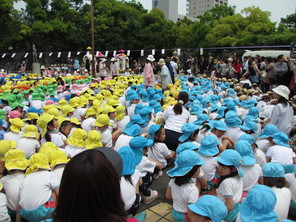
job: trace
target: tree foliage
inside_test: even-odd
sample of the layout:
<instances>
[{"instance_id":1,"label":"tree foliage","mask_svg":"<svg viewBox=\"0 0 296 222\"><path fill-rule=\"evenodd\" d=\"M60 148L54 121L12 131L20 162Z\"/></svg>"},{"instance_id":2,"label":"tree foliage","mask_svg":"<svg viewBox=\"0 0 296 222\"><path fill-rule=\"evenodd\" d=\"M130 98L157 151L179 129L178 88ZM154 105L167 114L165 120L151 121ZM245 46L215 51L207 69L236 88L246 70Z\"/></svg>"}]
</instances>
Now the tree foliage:
<instances>
[{"instance_id":1,"label":"tree foliage","mask_svg":"<svg viewBox=\"0 0 296 222\"><path fill-rule=\"evenodd\" d=\"M94 0L95 48L101 50L136 49L156 49L180 47L185 48L191 48L225 46L232 46L289 44L296 39L296 13L283 18L278 26L270 20L270 13L255 7L246 8L240 13L235 14L233 8L225 6L220 6L210 10L198 17L198 21L193 21L186 17L175 23L166 19L163 12L155 8L149 12L139 3L135 0L130 1L118 0ZM91 45L90 6L90 2L79 0L25 0L26 8L20 12L13 9L13 0L0 0L0 19L4 28L1 37L0 50L5 51L11 46L17 51L31 50L34 43L39 51L71 51L84 50Z\"/></svg>"}]
</instances>

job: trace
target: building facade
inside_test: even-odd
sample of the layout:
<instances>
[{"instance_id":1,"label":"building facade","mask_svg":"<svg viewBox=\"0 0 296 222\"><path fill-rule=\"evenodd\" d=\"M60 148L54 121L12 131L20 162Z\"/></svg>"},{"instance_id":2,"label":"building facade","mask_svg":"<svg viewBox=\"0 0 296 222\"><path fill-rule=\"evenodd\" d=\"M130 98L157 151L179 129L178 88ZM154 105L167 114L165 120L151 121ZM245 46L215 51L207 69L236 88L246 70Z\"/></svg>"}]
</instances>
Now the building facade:
<instances>
[{"instance_id":1,"label":"building facade","mask_svg":"<svg viewBox=\"0 0 296 222\"><path fill-rule=\"evenodd\" d=\"M152 8L157 8L163 11L166 19L171 20L175 22L185 17L183 16L185 15L180 15L178 12L178 7L183 7L179 5L179 0L153 0L152 3Z\"/></svg>"},{"instance_id":2,"label":"building facade","mask_svg":"<svg viewBox=\"0 0 296 222\"><path fill-rule=\"evenodd\" d=\"M217 6L223 5L228 6L228 0L187 0L186 11L187 11L186 16L189 17L194 17L202 15L207 11Z\"/></svg>"}]
</instances>

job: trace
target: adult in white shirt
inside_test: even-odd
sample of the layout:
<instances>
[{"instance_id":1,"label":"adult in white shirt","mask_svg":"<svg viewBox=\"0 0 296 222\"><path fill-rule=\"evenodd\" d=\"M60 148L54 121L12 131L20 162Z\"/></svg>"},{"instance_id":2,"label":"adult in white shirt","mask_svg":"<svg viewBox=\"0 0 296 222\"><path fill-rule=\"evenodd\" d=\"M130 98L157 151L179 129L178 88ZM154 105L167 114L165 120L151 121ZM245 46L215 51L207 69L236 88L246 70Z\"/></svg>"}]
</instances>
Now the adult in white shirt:
<instances>
[{"instance_id":1,"label":"adult in white shirt","mask_svg":"<svg viewBox=\"0 0 296 222\"><path fill-rule=\"evenodd\" d=\"M165 127L164 125L165 130L166 138L164 142L171 150L175 151L177 147L179 142L178 140L181 135L182 135L182 131L181 129L184 124L188 122L190 115L189 111L183 106L189 101L189 96L187 92L180 92L178 96L178 102L176 105L167 107L164 111L162 115L162 121L165 122Z\"/></svg>"},{"instance_id":2,"label":"adult in white shirt","mask_svg":"<svg viewBox=\"0 0 296 222\"><path fill-rule=\"evenodd\" d=\"M289 88L283 85L281 85L273 89L274 94L274 98L278 100L278 103L273 109L270 122L278 127L279 131L281 131L287 134L287 136L290 132L292 126L291 125L293 117L293 109L290 105L288 101L290 92Z\"/></svg>"}]
</instances>

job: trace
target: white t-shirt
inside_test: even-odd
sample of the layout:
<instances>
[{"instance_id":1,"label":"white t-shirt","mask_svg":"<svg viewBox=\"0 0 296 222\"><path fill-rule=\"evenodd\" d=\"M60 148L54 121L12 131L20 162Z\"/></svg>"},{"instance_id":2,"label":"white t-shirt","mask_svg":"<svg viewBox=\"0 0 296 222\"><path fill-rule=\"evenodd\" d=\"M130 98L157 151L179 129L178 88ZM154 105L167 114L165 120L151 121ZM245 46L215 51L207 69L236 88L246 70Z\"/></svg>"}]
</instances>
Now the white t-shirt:
<instances>
[{"instance_id":1,"label":"white t-shirt","mask_svg":"<svg viewBox=\"0 0 296 222\"><path fill-rule=\"evenodd\" d=\"M122 134L117 138L114 148L115 151L119 151L121 147L122 148L124 146L129 146L129 144L130 140L134 137L129 136L125 134Z\"/></svg>"},{"instance_id":2,"label":"white t-shirt","mask_svg":"<svg viewBox=\"0 0 296 222\"><path fill-rule=\"evenodd\" d=\"M188 123L192 123L197 120L197 115L195 115L191 114L189 117Z\"/></svg>"},{"instance_id":3,"label":"white t-shirt","mask_svg":"<svg viewBox=\"0 0 296 222\"><path fill-rule=\"evenodd\" d=\"M26 176L20 188L20 201L19 203L21 207L27 210L33 210L47 202L50 198L52 194L53 190L55 190L59 188L60 183L56 177L54 173L47 171L38 171L30 174Z\"/></svg>"},{"instance_id":4,"label":"white t-shirt","mask_svg":"<svg viewBox=\"0 0 296 222\"><path fill-rule=\"evenodd\" d=\"M101 132L101 141L105 147L108 147L112 148L113 147L112 134L109 128L106 129Z\"/></svg>"},{"instance_id":5,"label":"white t-shirt","mask_svg":"<svg viewBox=\"0 0 296 222\"><path fill-rule=\"evenodd\" d=\"M137 104L132 104L128 107L127 111L128 115L130 118L134 115L134 111Z\"/></svg>"},{"instance_id":6,"label":"white t-shirt","mask_svg":"<svg viewBox=\"0 0 296 222\"><path fill-rule=\"evenodd\" d=\"M210 156L206 156L200 155L201 159L206 163L200 167L203 171L206 177L207 182L208 181L210 181L215 178L214 177L216 172L216 168L218 164L215 157Z\"/></svg>"},{"instance_id":7,"label":"white t-shirt","mask_svg":"<svg viewBox=\"0 0 296 222\"><path fill-rule=\"evenodd\" d=\"M91 127L94 126L94 122L97 120L91 117L90 117L88 118L83 121L81 126L82 128L83 129L87 132L91 131Z\"/></svg>"},{"instance_id":8,"label":"white t-shirt","mask_svg":"<svg viewBox=\"0 0 296 222\"><path fill-rule=\"evenodd\" d=\"M63 148L64 146L65 145L63 140L61 134L57 133L50 133L51 141L52 143L56 144L59 148ZM42 137L41 144L42 145L47 142L44 137L43 139Z\"/></svg>"},{"instance_id":9,"label":"white t-shirt","mask_svg":"<svg viewBox=\"0 0 296 222\"><path fill-rule=\"evenodd\" d=\"M85 147L78 147L70 145L68 145L65 147L65 151L68 157L70 155L72 157L73 157L78 154L84 151L85 149Z\"/></svg>"},{"instance_id":10,"label":"white t-shirt","mask_svg":"<svg viewBox=\"0 0 296 222\"><path fill-rule=\"evenodd\" d=\"M264 153L259 149L255 149L254 154L256 159L256 163L260 165L262 168L266 163L266 157Z\"/></svg>"},{"instance_id":11,"label":"white t-shirt","mask_svg":"<svg viewBox=\"0 0 296 222\"><path fill-rule=\"evenodd\" d=\"M225 198L233 198L234 204L240 203L243 191L243 184L242 179L238 176L234 176L236 177L231 177L224 180L222 182L216 191L217 195L218 198L225 203Z\"/></svg>"},{"instance_id":12,"label":"white t-shirt","mask_svg":"<svg viewBox=\"0 0 296 222\"><path fill-rule=\"evenodd\" d=\"M181 115L177 115L174 113L173 106L168 106L164 111L161 118L165 120L165 124L164 128L170 130L177 132L182 133L181 128L188 120L190 115L190 114L182 105L182 113Z\"/></svg>"},{"instance_id":13,"label":"white t-shirt","mask_svg":"<svg viewBox=\"0 0 296 222\"><path fill-rule=\"evenodd\" d=\"M240 129L239 130L235 132L237 133L231 136L233 137L231 137L233 140L235 144L236 144L238 140L242 135L247 134L245 132Z\"/></svg>"},{"instance_id":14,"label":"white t-shirt","mask_svg":"<svg viewBox=\"0 0 296 222\"><path fill-rule=\"evenodd\" d=\"M11 222L11 219L8 213L7 206L7 200L5 194L0 192L0 222Z\"/></svg>"},{"instance_id":15,"label":"white t-shirt","mask_svg":"<svg viewBox=\"0 0 296 222\"><path fill-rule=\"evenodd\" d=\"M60 182L64 171L65 166L59 166L55 168L50 172L53 172L56 176L59 182Z\"/></svg>"},{"instance_id":16,"label":"white t-shirt","mask_svg":"<svg viewBox=\"0 0 296 222\"><path fill-rule=\"evenodd\" d=\"M17 133L10 131L4 134L4 140L13 141L19 142L17 141L22 138L22 133Z\"/></svg>"},{"instance_id":17,"label":"white t-shirt","mask_svg":"<svg viewBox=\"0 0 296 222\"><path fill-rule=\"evenodd\" d=\"M156 125L156 123L152 121L149 121L148 125L142 128L142 135L144 133L148 133L148 131L150 127L150 126L155 125Z\"/></svg>"},{"instance_id":18,"label":"white t-shirt","mask_svg":"<svg viewBox=\"0 0 296 222\"><path fill-rule=\"evenodd\" d=\"M258 149L260 149L265 155L267 151L268 150L270 145L269 146L269 141L266 139L261 138L263 139L257 139L256 143L258 147Z\"/></svg>"},{"instance_id":19,"label":"white t-shirt","mask_svg":"<svg viewBox=\"0 0 296 222\"><path fill-rule=\"evenodd\" d=\"M19 149L23 150L27 158L28 158L37 152L35 151L40 148L40 143L35 139L23 137L24 138L22 138L18 140L18 144L17 149Z\"/></svg>"},{"instance_id":20,"label":"white t-shirt","mask_svg":"<svg viewBox=\"0 0 296 222\"><path fill-rule=\"evenodd\" d=\"M124 116L123 119L117 122L118 126L118 130L119 129L123 132L128 122L130 122L130 120L129 116Z\"/></svg>"},{"instance_id":21,"label":"white t-shirt","mask_svg":"<svg viewBox=\"0 0 296 222\"><path fill-rule=\"evenodd\" d=\"M196 186L194 182L192 182L185 184L181 186L176 185L174 181L175 181L175 179L171 179L168 185L171 189L171 191L173 202L173 207L175 211L182 213L187 213L188 209L188 204L190 204L195 203L198 199L199 195L199 191Z\"/></svg>"},{"instance_id":22,"label":"white t-shirt","mask_svg":"<svg viewBox=\"0 0 296 222\"><path fill-rule=\"evenodd\" d=\"M294 173L288 173L290 174L286 174L285 177L287 181L288 181L290 186L289 187L289 188L291 192L291 199L295 204L296 202L296 178Z\"/></svg>"},{"instance_id":23,"label":"white t-shirt","mask_svg":"<svg viewBox=\"0 0 296 222\"><path fill-rule=\"evenodd\" d=\"M132 184L122 176L120 181L121 195L123 200L125 204L125 210L128 211L136 200L136 186L141 176L139 171L135 170L134 174L131 177Z\"/></svg>"},{"instance_id":24,"label":"white t-shirt","mask_svg":"<svg viewBox=\"0 0 296 222\"><path fill-rule=\"evenodd\" d=\"M272 187L272 189L274 192L276 196L277 200L274 210L275 210L278 216L279 221L284 220L282 219L287 219L290 205L291 197L291 193L289 189L285 187L281 188Z\"/></svg>"},{"instance_id":25,"label":"white t-shirt","mask_svg":"<svg viewBox=\"0 0 296 222\"><path fill-rule=\"evenodd\" d=\"M147 176L146 175L148 172L150 173L153 173L156 165L156 163L150 160L145 156L143 156L141 161L136 167L137 170L141 173L141 177Z\"/></svg>"},{"instance_id":26,"label":"white t-shirt","mask_svg":"<svg viewBox=\"0 0 296 222\"><path fill-rule=\"evenodd\" d=\"M239 127L228 127L227 125L227 130L225 134L227 136L231 138L232 140L234 138L237 133L240 129Z\"/></svg>"},{"instance_id":27,"label":"white t-shirt","mask_svg":"<svg viewBox=\"0 0 296 222\"><path fill-rule=\"evenodd\" d=\"M262 176L262 170L259 164L254 164L256 165L249 166L241 165L241 169L243 170L244 174L243 178L242 176L243 184L243 191L248 191L254 186L258 184L258 179L259 181L260 176Z\"/></svg>"},{"instance_id":28,"label":"white t-shirt","mask_svg":"<svg viewBox=\"0 0 296 222\"><path fill-rule=\"evenodd\" d=\"M293 158L295 158L295 154L292 149L287 147L278 145L274 145L269 148L266 154L266 156L271 158L271 162L279 163L282 164L286 165L289 164L293 164Z\"/></svg>"},{"instance_id":29,"label":"white t-shirt","mask_svg":"<svg viewBox=\"0 0 296 222\"><path fill-rule=\"evenodd\" d=\"M170 155L171 154L171 150L169 150L165 143L157 142L149 149L148 153L148 157L162 164L163 168L166 167L167 163L166 159L165 157Z\"/></svg>"},{"instance_id":30,"label":"white t-shirt","mask_svg":"<svg viewBox=\"0 0 296 222\"><path fill-rule=\"evenodd\" d=\"M85 116L86 112L86 108L76 108L74 111L74 117L78 119L80 121L81 121L83 116Z\"/></svg>"},{"instance_id":31,"label":"white t-shirt","mask_svg":"<svg viewBox=\"0 0 296 222\"><path fill-rule=\"evenodd\" d=\"M204 131L200 129L200 132L199 130L198 135L196 141L197 143L201 144L201 142L204 137L209 135L212 134L210 129L204 133L201 131Z\"/></svg>"},{"instance_id":32,"label":"white t-shirt","mask_svg":"<svg viewBox=\"0 0 296 222\"><path fill-rule=\"evenodd\" d=\"M30 102L30 106L35 107L37 109L41 109L43 107L44 103L40 100L31 100Z\"/></svg>"},{"instance_id":33,"label":"white t-shirt","mask_svg":"<svg viewBox=\"0 0 296 222\"><path fill-rule=\"evenodd\" d=\"M17 173L14 173L6 176L1 179L1 181L5 190L7 199L7 206L10 210L17 211L18 205L19 205L20 195L19 190L22 183L25 178L25 174L21 172Z\"/></svg>"},{"instance_id":34,"label":"white t-shirt","mask_svg":"<svg viewBox=\"0 0 296 222\"><path fill-rule=\"evenodd\" d=\"M279 103L275 106L274 107L271 116L270 123L275 125L278 127L279 131L284 132L288 135L290 132L292 126L291 126L293 115L293 109L289 104L288 102L288 105L284 107L283 105Z\"/></svg>"},{"instance_id":35,"label":"white t-shirt","mask_svg":"<svg viewBox=\"0 0 296 222\"><path fill-rule=\"evenodd\" d=\"M266 102L262 100L261 100L257 103L257 107L261 112L266 105Z\"/></svg>"}]
</instances>

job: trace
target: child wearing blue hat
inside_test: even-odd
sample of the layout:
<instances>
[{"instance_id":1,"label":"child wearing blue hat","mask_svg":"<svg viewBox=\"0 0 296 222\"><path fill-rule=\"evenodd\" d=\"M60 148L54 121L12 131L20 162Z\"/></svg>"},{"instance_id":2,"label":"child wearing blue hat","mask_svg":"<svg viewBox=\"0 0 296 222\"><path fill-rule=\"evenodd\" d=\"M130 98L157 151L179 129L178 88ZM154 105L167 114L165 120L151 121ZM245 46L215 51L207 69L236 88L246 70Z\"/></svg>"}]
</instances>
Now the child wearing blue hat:
<instances>
[{"instance_id":1,"label":"child wearing blue hat","mask_svg":"<svg viewBox=\"0 0 296 222\"><path fill-rule=\"evenodd\" d=\"M164 128L159 125L152 125L149 129L148 133L150 137L154 142L148 152L148 157L158 162L162 165L162 169L166 167L171 160L175 158L176 155L174 151L169 150L165 143L164 144L165 136L165 132Z\"/></svg>"},{"instance_id":2,"label":"child wearing blue hat","mask_svg":"<svg viewBox=\"0 0 296 222\"><path fill-rule=\"evenodd\" d=\"M194 222L202 222L206 221L221 222L226 217L227 213L227 209L223 202L218 198L214 196L209 195L205 195L201 197L193 204L191 204L187 207L189 208L188 214L189 218L189 221Z\"/></svg>"},{"instance_id":3,"label":"child wearing blue hat","mask_svg":"<svg viewBox=\"0 0 296 222\"><path fill-rule=\"evenodd\" d=\"M142 182L141 175L139 171L135 170L136 166L136 162L135 155L131 148L127 146L123 146L118 152L118 153L121 157L123 162L123 168L122 175L120 181L121 195L123 200L125 204L125 209L129 215L130 214L135 215L140 205L141 201L141 197L139 193L139 186Z\"/></svg>"},{"instance_id":4,"label":"child wearing blue hat","mask_svg":"<svg viewBox=\"0 0 296 222\"><path fill-rule=\"evenodd\" d=\"M266 124L263 129L263 131L262 133L258 135L258 138L256 142L257 145L259 150L263 151L263 152L265 155L270 146L269 142L268 137L272 136L273 134L279 132L278 127L272 124Z\"/></svg>"},{"instance_id":5,"label":"child wearing blue hat","mask_svg":"<svg viewBox=\"0 0 296 222\"><path fill-rule=\"evenodd\" d=\"M138 94L136 92L135 94L131 96L130 101L130 105L127 110L128 116L131 118L134 114L134 113L136 106L139 102L140 98Z\"/></svg>"},{"instance_id":6,"label":"child wearing blue hat","mask_svg":"<svg viewBox=\"0 0 296 222\"><path fill-rule=\"evenodd\" d=\"M296 164L296 156L292 149L289 145L288 143L289 139L287 135L282 132L278 132L269 137L270 146L266 154L266 158L267 162L274 162L286 165L291 164Z\"/></svg>"},{"instance_id":7,"label":"child wearing blue hat","mask_svg":"<svg viewBox=\"0 0 296 222\"><path fill-rule=\"evenodd\" d=\"M117 151L122 147L125 146L129 146L129 143L132 138L140 135L141 133L141 127L137 124L133 124L135 125L127 126L125 129L122 134L118 137L114 146L114 150Z\"/></svg>"},{"instance_id":8,"label":"child wearing blue hat","mask_svg":"<svg viewBox=\"0 0 296 222\"><path fill-rule=\"evenodd\" d=\"M242 159L239 153L234 150L228 149L223 152L217 159L218 165L217 169L217 173L220 175L220 179L218 187L216 191L218 198L223 201L226 206L228 211L228 216L224 219L228 222L233 222L235 221L240 208L240 203L243 191L243 181L242 183L243 172L240 168L240 163Z\"/></svg>"},{"instance_id":9,"label":"child wearing blue hat","mask_svg":"<svg viewBox=\"0 0 296 222\"><path fill-rule=\"evenodd\" d=\"M155 190L148 189L148 188L152 183L152 177L153 173L158 173L158 172L161 168L161 164L154 160L150 159L146 156L149 149L152 145L153 141L144 137L140 136L136 136L130 140L129 145L135 154L136 168L141 174L142 180L143 181L139 188L140 192L142 193L144 197L143 198L145 203L149 203L156 199L158 196L158 192Z\"/></svg>"},{"instance_id":10,"label":"child wearing blue hat","mask_svg":"<svg viewBox=\"0 0 296 222\"><path fill-rule=\"evenodd\" d=\"M216 137L216 138L219 143L219 148L220 152L222 152L226 149L228 148L232 148L234 145L234 141L229 137L224 135L227 129L226 126L225 122L221 121L213 121L212 125L212 129L211 131L213 136Z\"/></svg>"},{"instance_id":11,"label":"child wearing blue hat","mask_svg":"<svg viewBox=\"0 0 296 222\"><path fill-rule=\"evenodd\" d=\"M196 125L192 123L187 123L183 125L181 129L183 133L183 135L179 138L179 142L182 143L187 142L191 142L198 146L200 146L200 144L195 141L197 138L199 130L199 126Z\"/></svg>"},{"instance_id":12,"label":"child wearing blue hat","mask_svg":"<svg viewBox=\"0 0 296 222\"><path fill-rule=\"evenodd\" d=\"M172 214L175 221L182 222L182 221L186 222L188 217L187 210L188 212L188 204L192 204L196 202L199 196L199 191L192 179L193 178L198 178L200 171L200 166L204 164L200 157L197 153L192 150L185 150L179 154L176 159L176 166L172 169L166 173L172 178L169 183L166 193L166 199L173 199L173 207Z\"/></svg>"},{"instance_id":13,"label":"child wearing blue hat","mask_svg":"<svg viewBox=\"0 0 296 222\"><path fill-rule=\"evenodd\" d=\"M278 216L279 220L287 219L290 203L291 197L291 193L289 189L285 187L286 181L285 176L285 172L284 168L281 164L277 163L267 163L263 168L263 179L264 185L265 185L269 187L273 190L276 196L277 202L276 200L275 210Z\"/></svg>"},{"instance_id":14,"label":"child wearing blue hat","mask_svg":"<svg viewBox=\"0 0 296 222\"><path fill-rule=\"evenodd\" d=\"M278 221L278 217L277 214L274 209L277 200L276 196L273 191L273 190L266 186L262 185L255 185L249 192L246 199L244 199L242 203L240 212L237 218L236 222L274 222Z\"/></svg>"},{"instance_id":15,"label":"child wearing blue hat","mask_svg":"<svg viewBox=\"0 0 296 222\"><path fill-rule=\"evenodd\" d=\"M252 148L251 144L247 141L245 140L241 140L237 142L235 146L235 150L240 154L242 158L241 169L243 170L244 174L243 179L242 177L243 185L243 190L244 192L248 192L252 187L258 184L260 177L262 177L262 170L259 164L256 164L256 159L254 154Z\"/></svg>"}]
</instances>

